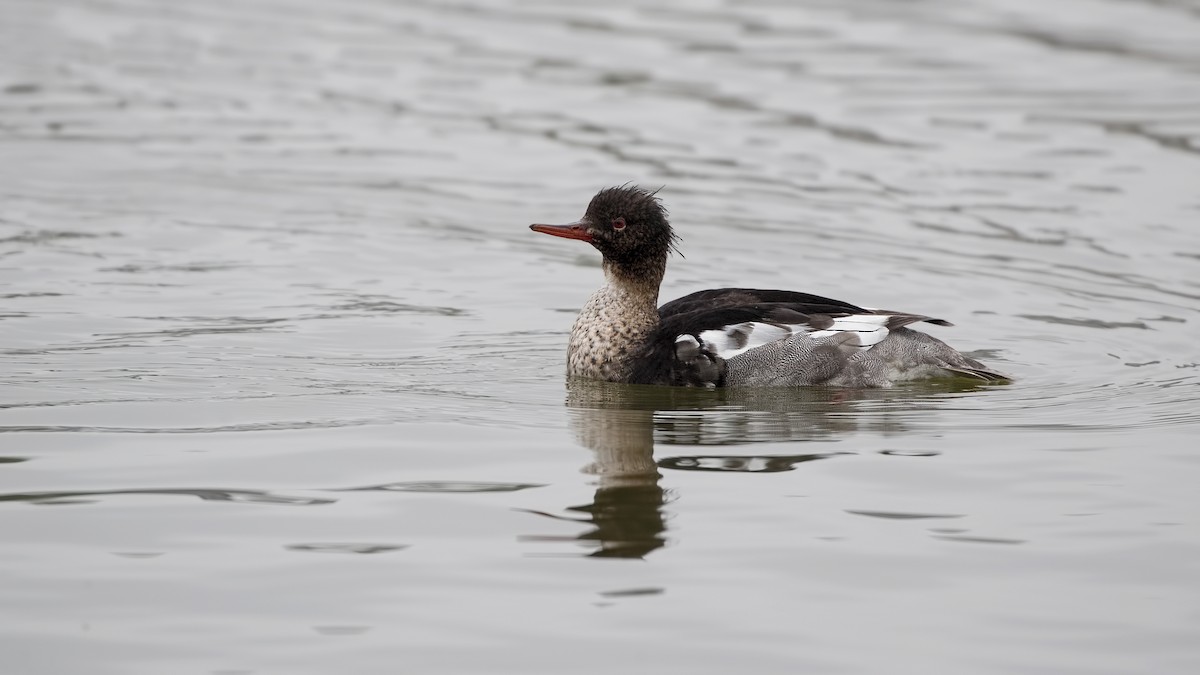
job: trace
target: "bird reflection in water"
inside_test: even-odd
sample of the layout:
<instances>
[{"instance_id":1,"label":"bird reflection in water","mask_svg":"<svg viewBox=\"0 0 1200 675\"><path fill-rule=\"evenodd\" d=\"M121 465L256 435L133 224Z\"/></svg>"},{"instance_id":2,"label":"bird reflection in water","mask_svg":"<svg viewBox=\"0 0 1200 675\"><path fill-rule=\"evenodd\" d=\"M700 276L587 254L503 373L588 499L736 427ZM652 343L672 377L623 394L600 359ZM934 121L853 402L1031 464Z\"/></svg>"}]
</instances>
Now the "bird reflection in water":
<instances>
[{"instance_id":1,"label":"bird reflection in water","mask_svg":"<svg viewBox=\"0 0 1200 675\"><path fill-rule=\"evenodd\" d=\"M642 558L666 544L666 520L662 507L671 500L670 490L661 487L662 470L678 470L771 473L794 470L800 464L850 452L820 452L796 454L722 454L670 455L655 461L654 445L721 446L773 442L826 440L864 430L886 435L904 433L906 413L933 407L963 392L978 389L951 380L918 388L858 390L824 388L782 389L698 389L628 385L574 378L567 380L568 420L580 444L593 452L593 460L583 470L598 477L593 502L567 508L569 515L538 514L590 524L590 530L572 537L526 537L538 541L568 541L590 547L589 557Z\"/></svg>"},{"instance_id":2,"label":"bird reflection in water","mask_svg":"<svg viewBox=\"0 0 1200 675\"><path fill-rule=\"evenodd\" d=\"M575 537L530 537L539 540L565 540L588 545L591 557L620 558L642 558L665 544L665 524L662 508L667 496L659 483L661 476L653 457L654 442L653 431L655 408L626 398L640 390L655 390L659 388L627 386L588 380L570 380L568 384L567 402L571 427L580 443L594 452L594 460L583 470L598 477L593 503L568 508L570 516L547 516L589 523L593 528Z\"/></svg>"}]
</instances>

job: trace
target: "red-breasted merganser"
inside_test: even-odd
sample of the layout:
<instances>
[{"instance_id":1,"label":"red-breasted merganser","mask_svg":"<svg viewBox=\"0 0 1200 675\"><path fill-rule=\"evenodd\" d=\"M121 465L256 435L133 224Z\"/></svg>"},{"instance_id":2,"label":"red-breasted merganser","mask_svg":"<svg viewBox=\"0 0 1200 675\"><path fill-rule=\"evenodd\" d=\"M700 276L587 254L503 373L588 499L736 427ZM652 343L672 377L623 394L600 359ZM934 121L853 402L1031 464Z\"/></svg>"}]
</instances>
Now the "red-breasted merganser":
<instances>
[{"instance_id":1,"label":"red-breasted merganser","mask_svg":"<svg viewBox=\"0 0 1200 675\"><path fill-rule=\"evenodd\" d=\"M565 225L530 225L534 231L590 243L602 254L606 284L590 297L572 327L568 350L568 375L625 383L705 387L826 385L852 387L889 387L895 381L956 374L990 382L1010 379L932 337L905 327L918 321L949 327L946 321L922 315L865 308L821 296L792 291L728 288L700 291L656 307L669 253L677 241L656 194L629 185L602 190L592 199L582 219Z\"/></svg>"}]
</instances>

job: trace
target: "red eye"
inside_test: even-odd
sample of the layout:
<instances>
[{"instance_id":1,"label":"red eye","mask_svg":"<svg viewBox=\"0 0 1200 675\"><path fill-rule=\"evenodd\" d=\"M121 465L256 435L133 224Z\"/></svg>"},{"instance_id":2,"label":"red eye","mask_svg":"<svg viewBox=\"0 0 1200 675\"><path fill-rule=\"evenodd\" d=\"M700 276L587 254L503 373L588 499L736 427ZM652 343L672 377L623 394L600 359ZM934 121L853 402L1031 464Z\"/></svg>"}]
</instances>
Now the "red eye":
<instances>
[{"instance_id":1,"label":"red eye","mask_svg":"<svg viewBox=\"0 0 1200 675\"><path fill-rule=\"evenodd\" d=\"M612 228L618 231L622 230L626 227L626 223L623 217L618 217L611 222Z\"/></svg>"}]
</instances>

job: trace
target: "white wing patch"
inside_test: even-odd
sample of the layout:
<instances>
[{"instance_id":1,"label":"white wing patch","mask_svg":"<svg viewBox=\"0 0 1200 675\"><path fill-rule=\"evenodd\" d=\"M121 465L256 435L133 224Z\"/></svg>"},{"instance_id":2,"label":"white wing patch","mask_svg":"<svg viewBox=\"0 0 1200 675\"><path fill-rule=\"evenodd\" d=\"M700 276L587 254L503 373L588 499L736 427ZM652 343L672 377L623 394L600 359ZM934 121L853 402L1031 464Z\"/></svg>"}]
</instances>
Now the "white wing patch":
<instances>
[{"instance_id":1,"label":"white wing patch","mask_svg":"<svg viewBox=\"0 0 1200 675\"><path fill-rule=\"evenodd\" d=\"M780 325L758 322L745 322L702 332L698 335L705 346L723 358L728 358L762 345L789 337L797 332L796 327L788 325Z\"/></svg>"},{"instance_id":2,"label":"white wing patch","mask_svg":"<svg viewBox=\"0 0 1200 675\"><path fill-rule=\"evenodd\" d=\"M890 315L851 315L833 319L831 325L816 331L809 323L781 324L758 322L746 322L701 332L699 338L705 349L715 352L721 357L727 359L760 346L804 333L814 339L826 338L843 333L852 333L858 337L859 348L865 350L882 341L890 333L886 326ZM685 334L677 338L677 347L684 339L693 343L694 337Z\"/></svg>"},{"instance_id":3,"label":"white wing patch","mask_svg":"<svg viewBox=\"0 0 1200 675\"><path fill-rule=\"evenodd\" d=\"M810 336L815 339L832 336L838 333L847 332L858 334L860 342L860 347L865 350L877 344L887 337L889 331L886 325L891 317L887 315L851 315L834 319L831 327L822 330L810 332Z\"/></svg>"}]
</instances>

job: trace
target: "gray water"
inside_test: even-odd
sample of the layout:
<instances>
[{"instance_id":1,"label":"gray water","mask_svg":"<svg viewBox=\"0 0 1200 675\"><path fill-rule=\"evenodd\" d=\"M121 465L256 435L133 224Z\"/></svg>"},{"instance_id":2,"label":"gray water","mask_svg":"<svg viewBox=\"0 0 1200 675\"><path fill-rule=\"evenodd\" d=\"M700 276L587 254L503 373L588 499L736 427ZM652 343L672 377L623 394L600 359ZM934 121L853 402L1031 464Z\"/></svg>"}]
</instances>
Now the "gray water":
<instances>
[{"instance_id":1,"label":"gray water","mask_svg":"<svg viewBox=\"0 0 1200 675\"><path fill-rule=\"evenodd\" d=\"M1200 5L1184 0L1015 0L606 2L307 0L0 0L0 671L6 675L420 673L1200 673L1200 332ZM687 256L672 259L662 299L717 285L788 288L946 318L958 325L929 331L1017 378L1007 387L940 382L869 392L819 390L695 392L564 382L565 337L576 310L601 280L597 254L584 244L531 234L528 223L573 221L597 189L627 182L660 187Z\"/></svg>"}]
</instances>

